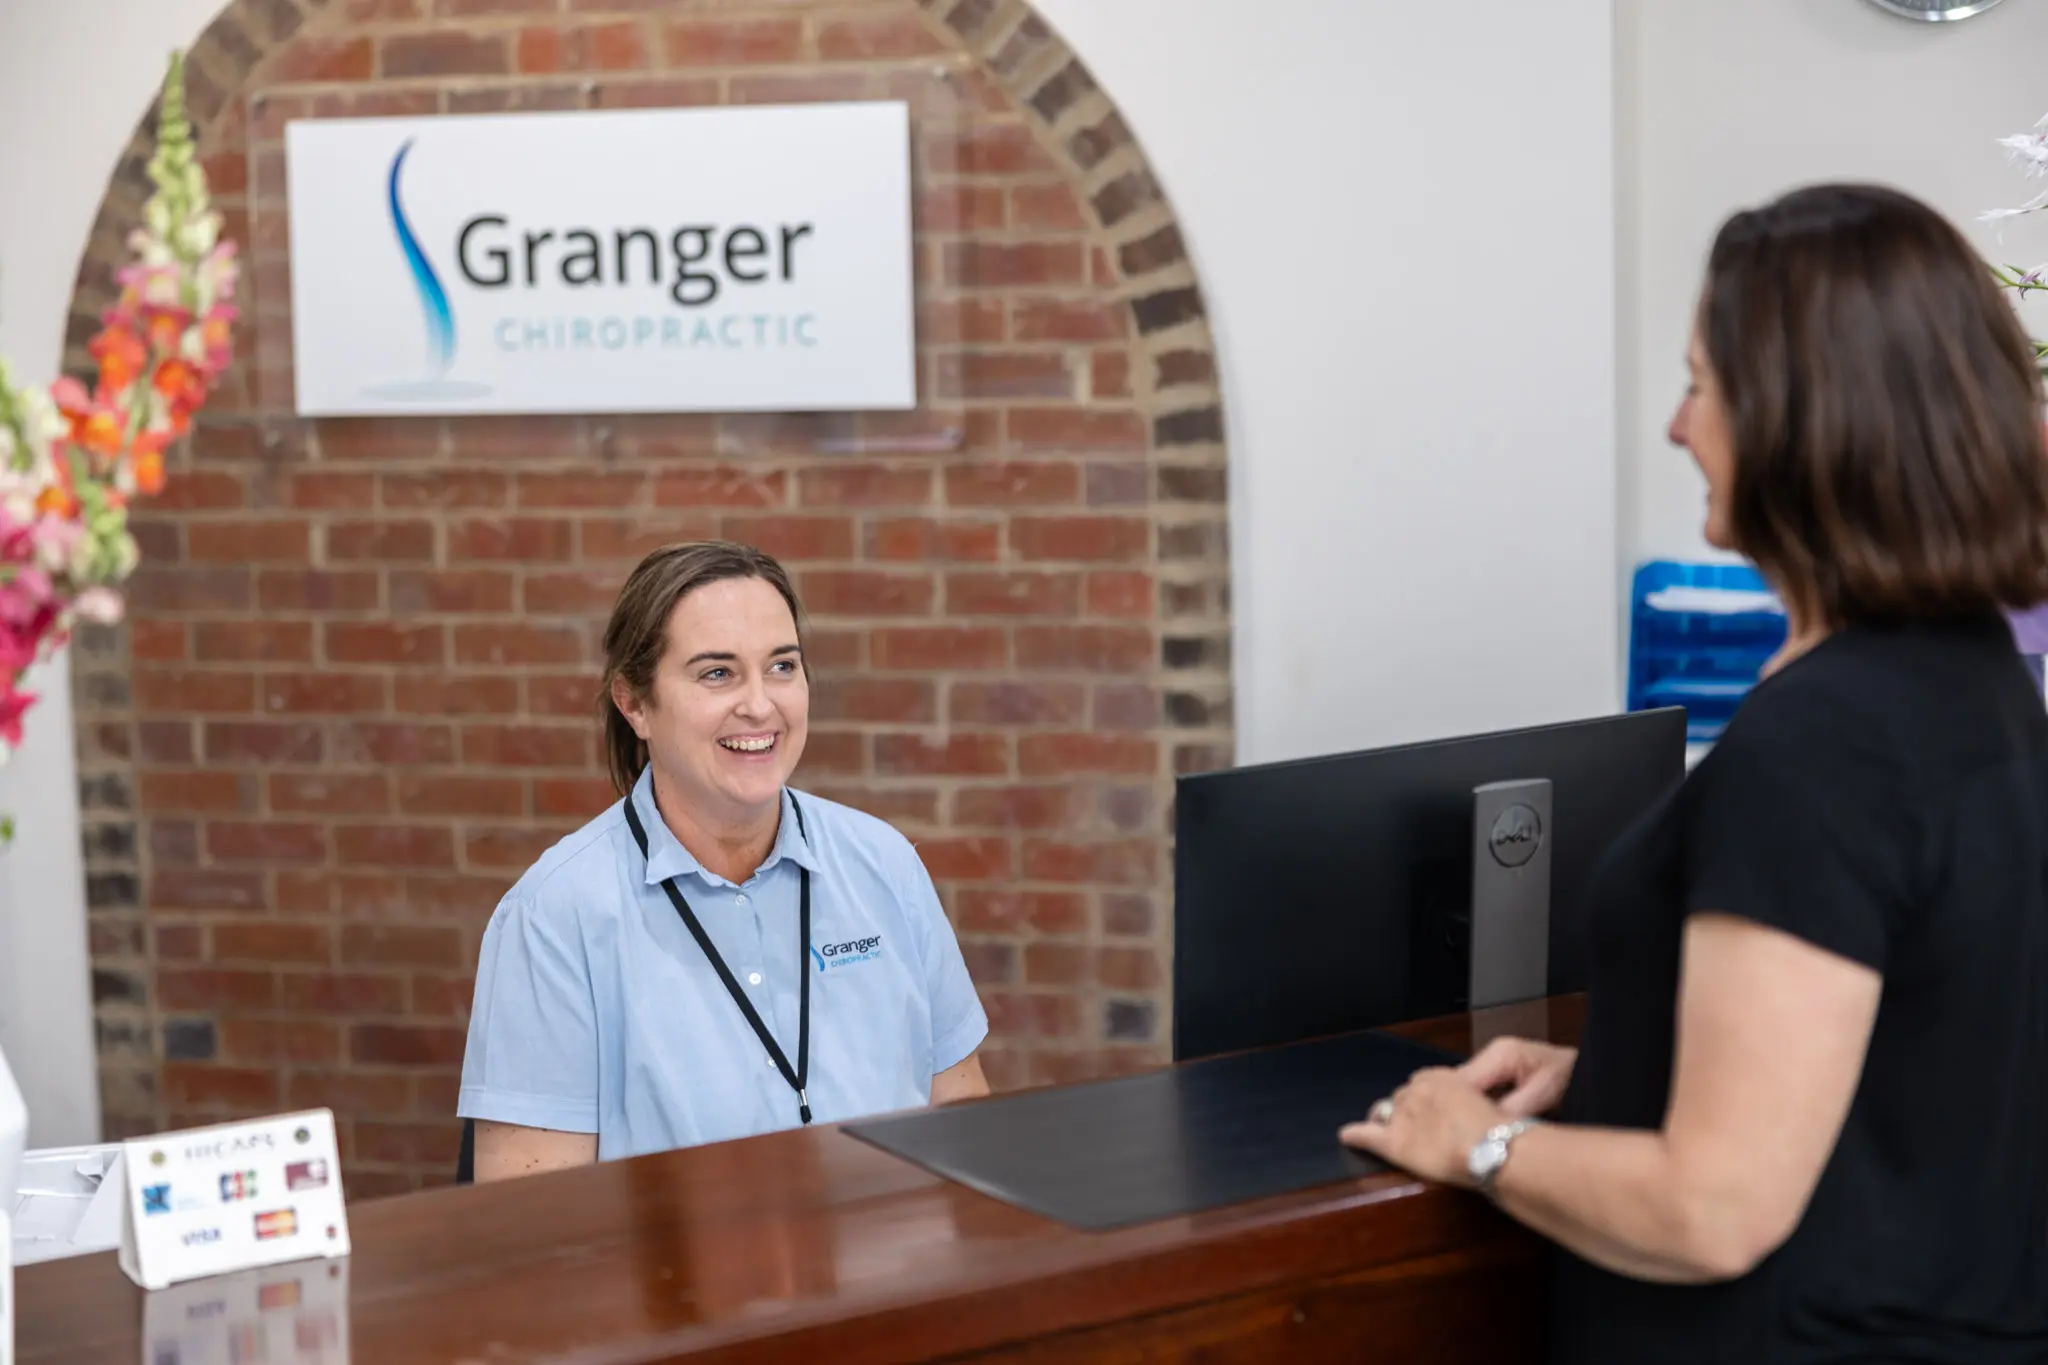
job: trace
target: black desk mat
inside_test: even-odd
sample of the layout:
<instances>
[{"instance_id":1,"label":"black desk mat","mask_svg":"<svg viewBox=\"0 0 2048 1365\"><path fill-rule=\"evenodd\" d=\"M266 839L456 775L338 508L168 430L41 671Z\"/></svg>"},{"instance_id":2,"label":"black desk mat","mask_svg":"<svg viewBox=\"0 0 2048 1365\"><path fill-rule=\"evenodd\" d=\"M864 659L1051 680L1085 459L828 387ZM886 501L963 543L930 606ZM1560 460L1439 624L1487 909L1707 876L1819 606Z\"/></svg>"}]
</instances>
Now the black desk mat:
<instances>
[{"instance_id":1,"label":"black desk mat","mask_svg":"<svg viewBox=\"0 0 2048 1365\"><path fill-rule=\"evenodd\" d=\"M1386 1165L1342 1146L1336 1132L1422 1067L1456 1062L1448 1054L1369 1031L1211 1059L1115 1080L1028 1091L987 1100L842 1125L845 1131L883 1150L995 1198L1082 1230L1102 1230L1175 1216L1384 1171Z\"/></svg>"}]
</instances>

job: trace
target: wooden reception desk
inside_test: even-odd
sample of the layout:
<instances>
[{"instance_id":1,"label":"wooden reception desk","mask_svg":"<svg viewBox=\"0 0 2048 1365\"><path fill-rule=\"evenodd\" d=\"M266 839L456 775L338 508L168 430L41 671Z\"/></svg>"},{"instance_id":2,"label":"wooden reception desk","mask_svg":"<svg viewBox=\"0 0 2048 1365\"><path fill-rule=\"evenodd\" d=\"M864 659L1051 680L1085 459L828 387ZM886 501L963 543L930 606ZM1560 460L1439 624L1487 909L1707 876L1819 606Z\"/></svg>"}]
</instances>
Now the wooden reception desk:
<instances>
[{"instance_id":1,"label":"wooden reception desk","mask_svg":"<svg viewBox=\"0 0 2048 1365\"><path fill-rule=\"evenodd\" d=\"M827 1126L482 1187L442 1190L363 1204L351 1209L354 1254L346 1269L350 1357L355 1365L828 1361L834 1364L933 1359L1028 1362L1112 1360L1518 1362L1542 1357L1544 1288L1540 1244L1477 1197L1391 1173L1101 1235L1077 1232L939 1179ZM142 1296L106 1254L29 1267L19 1275L21 1365L146 1365ZM1505 1032L1576 1043L1583 1002L1568 997L1394 1030L1461 1053Z\"/></svg>"}]
</instances>

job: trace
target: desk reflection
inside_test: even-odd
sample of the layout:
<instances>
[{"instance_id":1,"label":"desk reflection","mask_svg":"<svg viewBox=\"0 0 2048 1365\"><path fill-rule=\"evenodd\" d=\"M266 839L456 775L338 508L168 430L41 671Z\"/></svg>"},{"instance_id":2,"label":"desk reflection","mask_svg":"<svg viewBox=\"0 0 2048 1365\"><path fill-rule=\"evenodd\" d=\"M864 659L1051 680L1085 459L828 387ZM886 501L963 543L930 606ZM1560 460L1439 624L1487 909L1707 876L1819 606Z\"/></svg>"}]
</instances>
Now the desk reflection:
<instances>
[{"instance_id":1,"label":"desk reflection","mask_svg":"<svg viewBox=\"0 0 2048 1365\"><path fill-rule=\"evenodd\" d=\"M346 1259L307 1261L198 1280L145 1295L143 1308L143 1365L351 1365L349 1338L349 1263Z\"/></svg>"},{"instance_id":2,"label":"desk reflection","mask_svg":"<svg viewBox=\"0 0 2048 1365\"><path fill-rule=\"evenodd\" d=\"M772 1313L800 1300L834 1297L838 1270L830 1244L808 1233L805 1216L827 1204L829 1184L813 1146L791 1147L785 1159L764 1167L745 1143L721 1143L695 1149L704 1176L681 1189L658 1166L634 1163L628 1182L638 1190L631 1206L647 1319L676 1327ZM679 1198L690 1203L687 1209L675 1208Z\"/></svg>"}]
</instances>

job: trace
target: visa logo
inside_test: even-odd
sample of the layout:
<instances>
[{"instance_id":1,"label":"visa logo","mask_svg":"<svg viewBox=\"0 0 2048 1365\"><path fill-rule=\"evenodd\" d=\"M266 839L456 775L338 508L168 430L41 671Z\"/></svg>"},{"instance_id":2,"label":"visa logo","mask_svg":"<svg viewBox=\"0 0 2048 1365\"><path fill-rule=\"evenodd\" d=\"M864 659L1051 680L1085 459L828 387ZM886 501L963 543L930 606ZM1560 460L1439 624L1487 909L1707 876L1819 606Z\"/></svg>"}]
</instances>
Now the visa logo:
<instances>
[{"instance_id":1,"label":"visa logo","mask_svg":"<svg viewBox=\"0 0 2048 1365\"><path fill-rule=\"evenodd\" d=\"M217 1228L207 1228L190 1231L184 1234L181 1239L183 1245L188 1246L217 1243L221 1240L221 1231Z\"/></svg>"}]
</instances>

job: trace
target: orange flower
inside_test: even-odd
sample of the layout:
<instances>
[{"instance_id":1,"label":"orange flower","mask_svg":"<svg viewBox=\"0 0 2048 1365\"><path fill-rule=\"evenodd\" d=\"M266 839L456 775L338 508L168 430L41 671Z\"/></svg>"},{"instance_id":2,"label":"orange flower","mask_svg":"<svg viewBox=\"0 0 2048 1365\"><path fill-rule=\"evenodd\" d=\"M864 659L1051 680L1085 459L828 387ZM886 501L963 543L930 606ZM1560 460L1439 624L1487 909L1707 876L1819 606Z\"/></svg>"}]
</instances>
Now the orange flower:
<instances>
[{"instance_id":1,"label":"orange flower","mask_svg":"<svg viewBox=\"0 0 2048 1365\"><path fill-rule=\"evenodd\" d=\"M181 358L174 357L165 360L158 366L153 377L153 387L173 406L184 404L195 405L204 395L205 386L203 377L195 365Z\"/></svg>"},{"instance_id":2,"label":"orange flower","mask_svg":"<svg viewBox=\"0 0 2048 1365\"><path fill-rule=\"evenodd\" d=\"M178 351L186 327L190 321L190 313L182 309L147 308L145 312L150 344L159 353L169 353Z\"/></svg>"},{"instance_id":3,"label":"orange flower","mask_svg":"<svg viewBox=\"0 0 2048 1365\"><path fill-rule=\"evenodd\" d=\"M117 409L87 394L76 380L64 377L51 386L51 395L68 426L71 441L91 453L105 458L120 454L125 436L123 416Z\"/></svg>"},{"instance_id":4,"label":"orange flower","mask_svg":"<svg viewBox=\"0 0 2048 1365\"><path fill-rule=\"evenodd\" d=\"M133 470L137 490L143 494L153 496L162 490L165 480L163 455L160 450L153 448L137 449L133 462Z\"/></svg>"},{"instance_id":5,"label":"orange flower","mask_svg":"<svg viewBox=\"0 0 2048 1365\"><path fill-rule=\"evenodd\" d=\"M205 364L215 376L226 369L232 361L232 345L231 322L235 315L235 309L216 306L201 323L201 337L206 357Z\"/></svg>"},{"instance_id":6,"label":"orange flower","mask_svg":"<svg viewBox=\"0 0 2048 1365\"><path fill-rule=\"evenodd\" d=\"M140 373L148 358L148 351L130 329L110 325L95 336L88 348L100 367L102 388L113 393L125 391Z\"/></svg>"},{"instance_id":7,"label":"orange flower","mask_svg":"<svg viewBox=\"0 0 2048 1365\"><path fill-rule=\"evenodd\" d=\"M153 378L153 386L166 402L173 435L182 435L188 427L191 416L205 401L206 385L204 377L196 366L182 359L172 358L160 363Z\"/></svg>"},{"instance_id":8,"label":"orange flower","mask_svg":"<svg viewBox=\"0 0 2048 1365\"><path fill-rule=\"evenodd\" d=\"M36 499L35 508L39 514L56 516L65 520L75 519L80 511L80 502L68 489L52 485L43 489Z\"/></svg>"}]
</instances>

